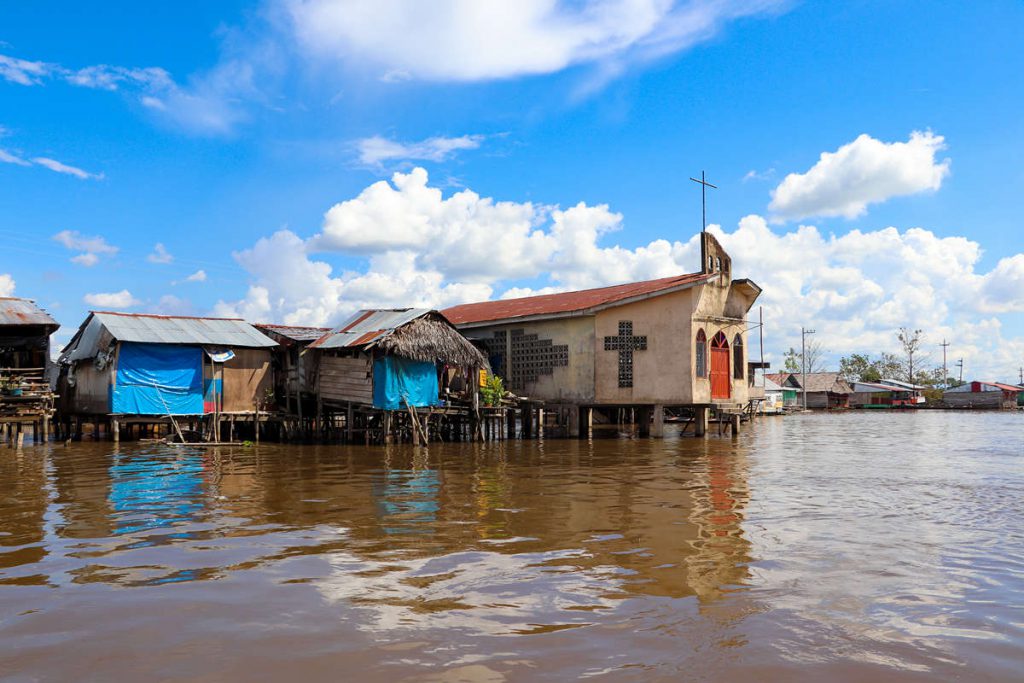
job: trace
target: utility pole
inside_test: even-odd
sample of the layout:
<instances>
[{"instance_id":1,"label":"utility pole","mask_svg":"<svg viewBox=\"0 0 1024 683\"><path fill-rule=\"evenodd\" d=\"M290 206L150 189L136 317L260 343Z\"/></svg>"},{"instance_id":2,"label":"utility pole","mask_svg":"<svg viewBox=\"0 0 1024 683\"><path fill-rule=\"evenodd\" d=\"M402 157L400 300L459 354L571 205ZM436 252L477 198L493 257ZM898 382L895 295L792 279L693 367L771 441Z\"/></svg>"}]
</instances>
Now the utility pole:
<instances>
[{"instance_id":1,"label":"utility pole","mask_svg":"<svg viewBox=\"0 0 1024 683\"><path fill-rule=\"evenodd\" d=\"M706 232L706 190L708 186L714 189L718 189L716 185L706 182L704 170L702 171L700 180L690 177L690 180L702 185L702 232Z\"/></svg>"},{"instance_id":2,"label":"utility pole","mask_svg":"<svg viewBox=\"0 0 1024 683\"><path fill-rule=\"evenodd\" d=\"M801 383L803 400L802 401L804 410L807 410L807 400L806 377L807 373L806 352L806 336L810 334L815 334L815 330L811 329L802 328L801 332L802 340L802 355L801 368L802 378Z\"/></svg>"},{"instance_id":3,"label":"utility pole","mask_svg":"<svg viewBox=\"0 0 1024 683\"><path fill-rule=\"evenodd\" d=\"M951 345L944 338L943 341L940 345L943 349L943 372L942 383L944 388L948 388L947 354L947 347Z\"/></svg>"},{"instance_id":4,"label":"utility pole","mask_svg":"<svg viewBox=\"0 0 1024 683\"><path fill-rule=\"evenodd\" d=\"M1019 384L1024 387L1024 367L1020 367L1019 370L1019 375L1020 379Z\"/></svg>"},{"instance_id":5,"label":"utility pole","mask_svg":"<svg viewBox=\"0 0 1024 683\"><path fill-rule=\"evenodd\" d=\"M963 360L962 358L958 360L957 365L959 369L959 378L958 380L961 385L963 382Z\"/></svg>"}]
</instances>

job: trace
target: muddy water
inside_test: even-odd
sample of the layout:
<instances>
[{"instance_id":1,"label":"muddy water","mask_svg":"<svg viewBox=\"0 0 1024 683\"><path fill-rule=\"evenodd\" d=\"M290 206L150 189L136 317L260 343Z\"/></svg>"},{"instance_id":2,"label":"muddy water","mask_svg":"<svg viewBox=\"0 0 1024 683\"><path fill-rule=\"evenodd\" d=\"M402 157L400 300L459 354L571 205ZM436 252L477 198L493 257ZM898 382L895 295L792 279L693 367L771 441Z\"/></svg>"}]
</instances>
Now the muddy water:
<instances>
[{"instance_id":1,"label":"muddy water","mask_svg":"<svg viewBox=\"0 0 1024 683\"><path fill-rule=\"evenodd\" d=\"M133 444L90 444L0 449L0 680L343 681L780 680L1022 680L1024 669L1024 414L820 414L766 419L737 439L597 440L394 448L263 446L202 451Z\"/></svg>"}]
</instances>

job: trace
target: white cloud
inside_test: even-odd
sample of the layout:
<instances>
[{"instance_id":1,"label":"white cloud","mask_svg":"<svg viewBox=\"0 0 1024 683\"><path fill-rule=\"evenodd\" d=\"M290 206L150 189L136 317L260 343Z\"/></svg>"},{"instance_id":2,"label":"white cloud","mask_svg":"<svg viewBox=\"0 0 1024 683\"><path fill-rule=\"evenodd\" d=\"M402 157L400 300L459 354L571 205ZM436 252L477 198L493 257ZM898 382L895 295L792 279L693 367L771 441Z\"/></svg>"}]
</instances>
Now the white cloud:
<instances>
[{"instance_id":1,"label":"white cloud","mask_svg":"<svg viewBox=\"0 0 1024 683\"><path fill-rule=\"evenodd\" d=\"M103 173L97 174L87 172L77 167L71 166L50 158L40 157L31 159L34 164L42 166L55 172L74 176L80 179L94 179L99 180L104 178Z\"/></svg>"},{"instance_id":2,"label":"white cloud","mask_svg":"<svg viewBox=\"0 0 1024 683\"><path fill-rule=\"evenodd\" d=\"M106 309L122 309L132 307L142 303L132 295L126 288L118 292L106 293L88 293L83 297L83 301L90 306Z\"/></svg>"},{"instance_id":3,"label":"white cloud","mask_svg":"<svg viewBox=\"0 0 1024 683\"><path fill-rule=\"evenodd\" d=\"M477 81L556 72L577 64L598 63L613 73L608 64L649 59L682 50L713 36L727 20L776 10L786 4L779 0L606 0L594 3L557 3L550 0L475 0L441 0L429 3L412 0L392 0L384 3L372 0L282 0L291 18L291 29L304 49L320 58L339 61L353 68L370 66L385 79L412 78L436 81Z\"/></svg>"},{"instance_id":4,"label":"white cloud","mask_svg":"<svg viewBox=\"0 0 1024 683\"><path fill-rule=\"evenodd\" d=\"M169 72L159 67L134 68L111 65L94 65L74 70L55 63L36 62L0 55L0 76L11 82L27 85L41 85L50 80L60 80L72 86L107 91L123 91L136 93L140 103L161 119L189 132L204 134L228 134L245 116L243 100L259 100L261 95L254 84L255 64L261 61L258 53L254 51L245 59L225 59L207 72L195 75L184 85L176 82ZM35 161L54 170L84 177L101 177L45 158Z\"/></svg>"},{"instance_id":5,"label":"white cloud","mask_svg":"<svg viewBox=\"0 0 1024 683\"><path fill-rule=\"evenodd\" d=\"M777 219L799 219L813 216L854 218L865 213L869 204L882 202L890 198L938 189L950 170L950 159L937 161L936 155L945 148L944 138L929 132L914 131L907 142L886 143L863 134L834 152L822 153L818 162L805 173L788 175L773 191L769 211Z\"/></svg>"},{"instance_id":6,"label":"white cloud","mask_svg":"<svg viewBox=\"0 0 1024 683\"><path fill-rule=\"evenodd\" d=\"M10 274L0 274L0 296L6 297L13 296L15 289L15 281Z\"/></svg>"},{"instance_id":7,"label":"white cloud","mask_svg":"<svg viewBox=\"0 0 1024 683\"><path fill-rule=\"evenodd\" d=\"M193 305L189 300L180 298L172 295L164 295L159 300L157 304L152 308L152 312L162 315L176 315L181 316L194 315L195 311Z\"/></svg>"},{"instance_id":8,"label":"white cloud","mask_svg":"<svg viewBox=\"0 0 1024 683\"><path fill-rule=\"evenodd\" d=\"M168 252L162 243L156 243L153 252L147 255L147 261L156 264L168 264L172 263L174 259L173 255Z\"/></svg>"},{"instance_id":9,"label":"white cloud","mask_svg":"<svg viewBox=\"0 0 1024 683\"><path fill-rule=\"evenodd\" d=\"M21 166L31 166L32 164L27 160L1 149L0 150L0 162L9 163Z\"/></svg>"},{"instance_id":10,"label":"white cloud","mask_svg":"<svg viewBox=\"0 0 1024 683\"><path fill-rule=\"evenodd\" d=\"M9 82L27 86L37 85L52 72L52 65L42 62L36 62L0 55L0 76Z\"/></svg>"},{"instance_id":11,"label":"white cloud","mask_svg":"<svg viewBox=\"0 0 1024 683\"><path fill-rule=\"evenodd\" d=\"M185 278L185 282L205 282L207 278L207 275L204 270L200 269Z\"/></svg>"},{"instance_id":12,"label":"white cloud","mask_svg":"<svg viewBox=\"0 0 1024 683\"><path fill-rule=\"evenodd\" d=\"M485 137L481 135L465 135L457 137L436 136L417 142L405 143L377 136L361 139L356 142L356 147L359 153L359 159L363 164L378 165L386 161L407 160L425 160L439 162L446 160L459 151L477 149Z\"/></svg>"},{"instance_id":13,"label":"white cloud","mask_svg":"<svg viewBox=\"0 0 1024 683\"><path fill-rule=\"evenodd\" d=\"M322 232L306 241L291 231L280 231L234 256L253 279L244 299L220 302L216 312L262 321L325 325L335 323L356 308L382 306L446 306L466 301L542 293L672 275L697 270L699 258L698 234L684 242L660 240L629 247L607 242L625 220L606 206L579 204L566 209L495 200L464 189L447 197L429 184L426 172L420 169L371 185L354 198L337 204L326 212ZM1003 323L1024 310L1024 254L1006 257L987 273L979 268L983 251L978 243L962 237L940 237L926 229L851 231L842 235L823 235L814 225L776 234L762 216L747 216L732 232L710 227L733 257L736 277L750 277L765 289L759 304L764 306L768 358L798 343L801 324L817 328L819 340L834 354L896 350L895 330L901 326L924 329L930 342L946 337L954 341L953 357L963 356L973 372L998 375L1016 367L1024 350L1024 340L1006 332ZM366 256L366 268L341 273L311 254L332 251Z\"/></svg>"},{"instance_id":14,"label":"white cloud","mask_svg":"<svg viewBox=\"0 0 1024 683\"><path fill-rule=\"evenodd\" d=\"M94 253L86 252L70 258L70 261L79 265L86 267L94 267L99 261L99 257Z\"/></svg>"},{"instance_id":15,"label":"white cloud","mask_svg":"<svg viewBox=\"0 0 1024 683\"><path fill-rule=\"evenodd\" d=\"M69 250L82 252L70 259L73 262L86 267L91 267L98 264L100 255L114 256L119 251L118 247L108 244L102 236L87 237L76 231L64 230L52 236L53 240L59 243Z\"/></svg>"}]
</instances>

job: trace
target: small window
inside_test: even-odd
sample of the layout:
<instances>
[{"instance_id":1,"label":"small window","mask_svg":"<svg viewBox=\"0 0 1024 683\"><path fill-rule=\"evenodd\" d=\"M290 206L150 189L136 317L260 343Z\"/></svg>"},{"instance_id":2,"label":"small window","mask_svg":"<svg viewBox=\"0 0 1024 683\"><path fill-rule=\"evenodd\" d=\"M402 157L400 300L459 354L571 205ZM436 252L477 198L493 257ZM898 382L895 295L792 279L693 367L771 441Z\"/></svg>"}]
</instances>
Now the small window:
<instances>
[{"instance_id":1,"label":"small window","mask_svg":"<svg viewBox=\"0 0 1024 683\"><path fill-rule=\"evenodd\" d=\"M696 339L696 377L707 377L707 339L704 330L700 329L697 334Z\"/></svg>"},{"instance_id":2,"label":"small window","mask_svg":"<svg viewBox=\"0 0 1024 683\"><path fill-rule=\"evenodd\" d=\"M720 257L716 258L716 268L717 272L722 270L722 262Z\"/></svg>"},{"instance_id":3,"label":"small window","mask_svg":"<svg viewBox=\"0 0 1024 683\"><path fill-rule=\"evenodd\" d=\"M708 262L707 266L708 268L708 272L713 272L714 270L714 257L709 255L708 258Z\"/></svg>"},{"instance_id":4,"label":"small window","mask_svg":"<svg viewBox=\"0 0 1024 683\"><path fill-rule=\"evenodd\" d=\"M734 379L740 380L744 378L744 364L743 341L741 335L737 334L734 339L733 346L734 372Z\"/></svg>"}]
</instances>

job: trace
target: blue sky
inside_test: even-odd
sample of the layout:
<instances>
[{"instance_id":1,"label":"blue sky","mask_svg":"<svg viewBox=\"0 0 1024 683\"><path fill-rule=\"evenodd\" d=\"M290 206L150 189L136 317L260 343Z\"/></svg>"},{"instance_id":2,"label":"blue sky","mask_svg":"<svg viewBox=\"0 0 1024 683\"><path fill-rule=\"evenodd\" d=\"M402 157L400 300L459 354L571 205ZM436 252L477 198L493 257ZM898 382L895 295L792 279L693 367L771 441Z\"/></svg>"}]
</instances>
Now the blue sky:
<instances>
[{"instance_id":1,"label":"blue sky","mask_svg":"<svg viewBox=\"0 0 1024 683\"><path fill-rule=\"evenodd\" d=\"M439 3L270 0L262 3L18 3L0 7L0 289L36 299L60 319L65 340L90 308L231 314L279 322L331 324L358 306L431 304L601 284L697 268L693 237L700 227L700 193L687 178L704 170L720 189L709 192L709 214L741 269L763 285L770 355L793 343L802 323L818 327L821 341L833 354L890 349L899 323L922 328L933 343L947 336L976 372L1008 380L1024 362L1024 236L1016 211L1024 184L1024 101L1021 3L845 2L609 0L605 2Z\"/></svg>"}]
</instances>

